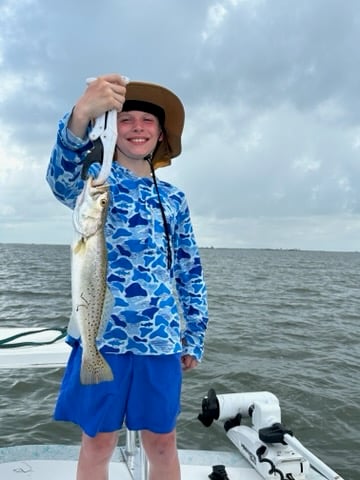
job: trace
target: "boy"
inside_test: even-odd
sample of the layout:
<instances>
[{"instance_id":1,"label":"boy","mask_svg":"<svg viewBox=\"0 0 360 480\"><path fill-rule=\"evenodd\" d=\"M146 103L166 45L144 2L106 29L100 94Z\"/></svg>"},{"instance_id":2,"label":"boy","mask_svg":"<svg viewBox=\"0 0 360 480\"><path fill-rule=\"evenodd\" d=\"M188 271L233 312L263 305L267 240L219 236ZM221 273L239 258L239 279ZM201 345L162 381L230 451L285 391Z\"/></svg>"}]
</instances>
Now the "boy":
<instances>
[{"instance_id":1,"label":"boy","mask_svg":"<svg viewBox=\"0 0 360 480\"><path fill-rule=\"evenodd\" d=\"M156 178L155 169L170 164L172 159L180 154L184 115L182 103L170 90L158 85L142 82L126 83L120 75L112 74L102 76L91 82L70 113L62 119L48 169L47 180L55 196L72 209L84 185L81 175L84 160L93 146L88 136L92 120L107 111L116 109L118 113L118 135L111 173L107 181L110 189L110 202L105 227L105 234L108 257L107 284L114 298L114 306L109 315L104 333L98 340L98 347L112 369L114 380L92 385L82 385L79 376L81 360L81 339L67 336L73 348L65 373L55 410L55 419L74 422L80 426L83 432L76 480L107 480L108 465L118 438L118 432L124 421L129 429L141 431L142 442L149 461L150 480L180 480L180 469L176 446L175 424L180 408L182 371L194 368L202 358L204 337L208 319L206 291L199 255L184 194L175 187ZM96 177L100 169L98 162L89 166L89 174ZM184 325L182 332L176 298L182 309Z\"/></svg>"}]
</instances>

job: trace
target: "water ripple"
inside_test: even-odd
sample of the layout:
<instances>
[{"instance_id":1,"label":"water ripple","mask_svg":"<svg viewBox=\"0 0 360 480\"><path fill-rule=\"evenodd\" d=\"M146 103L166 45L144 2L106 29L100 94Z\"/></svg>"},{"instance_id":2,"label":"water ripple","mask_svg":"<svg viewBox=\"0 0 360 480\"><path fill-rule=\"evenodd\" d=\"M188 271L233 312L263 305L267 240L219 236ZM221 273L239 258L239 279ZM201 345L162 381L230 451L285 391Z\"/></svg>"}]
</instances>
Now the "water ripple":
<instances>
[{"instance_id":1,"label":"water ripple","mask_svg":"<svg viewBox=\"0 0 360 480\"><path fill-rule=\"evenodd\" d=\"M358 335L360 315L360 253L348 253L251 250L204 249L202 255L208 287L210 320L204 360L195 371L187 373L184 378L182 410L178 425L180 448L233 449L219 425L205 429L197 419L203 397L211 386L219 393L269 390L278 396L282 409L282 420L304 444L348 480L358 480L358 452L360 447L359 375L360 344ZM0 324L6 326L66 326L70 310L70 265L69 248L64 246L0 245ZM0 446L36 443L79 443L80 434L75 426L52 422L52 411L63 369L2 371L0 378Z\"/></svg>"}]
</instances>

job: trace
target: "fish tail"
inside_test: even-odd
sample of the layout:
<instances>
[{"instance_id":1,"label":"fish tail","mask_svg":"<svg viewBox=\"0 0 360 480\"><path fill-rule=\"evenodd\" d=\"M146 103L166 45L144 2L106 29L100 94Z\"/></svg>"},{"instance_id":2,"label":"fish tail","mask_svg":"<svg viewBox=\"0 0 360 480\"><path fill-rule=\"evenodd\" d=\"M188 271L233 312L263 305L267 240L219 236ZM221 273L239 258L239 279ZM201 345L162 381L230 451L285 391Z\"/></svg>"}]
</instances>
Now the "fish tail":
<instances>
[{"instance_id":1,"label":"fish tail","mask_svg":"<svg viewBox=\"0 0 360 480\"><path fill-rule=\"evenodd\" d=\"M94 358L90 358L86 356L83 356L80 373L80 378L81 384L85 385L96 384L106 381L111 381L114 379L113 374L111 368L100 352L97 350Z\"/></svg>"}]
</instances>

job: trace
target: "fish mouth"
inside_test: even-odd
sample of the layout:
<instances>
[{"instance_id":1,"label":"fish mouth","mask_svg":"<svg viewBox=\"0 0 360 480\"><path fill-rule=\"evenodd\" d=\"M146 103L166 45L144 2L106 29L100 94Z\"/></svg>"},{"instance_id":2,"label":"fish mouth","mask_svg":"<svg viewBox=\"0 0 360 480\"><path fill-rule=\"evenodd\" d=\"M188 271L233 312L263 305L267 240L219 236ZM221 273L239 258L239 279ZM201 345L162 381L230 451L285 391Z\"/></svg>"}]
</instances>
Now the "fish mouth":
<instances>
[{"instance_id":1,"label":"fish mouth","mask_svg":"<svg viewBox=\"0 0 360 480\"><path fill-rule=\"evenodd\" d=\"M107 183L97 185L96 181L96 177L95 179L91 179L90 190L90 194L93 195L98 195L106 193L109 189L109 184Z\"/></svg>"},{"instance_id":2,"label":"fish mouth","mask_svg":"<svg viewBox=\"0 0 360 480\"><path fill-rule=\"evenodd\" d=\"M84 187L80 193L77 199L75 208L73 212L73 225L76 232L85 238L87 238L96 233L101 226L105 221L107 209L109 202L109 184L94 185L94 181L97 181L91 175L87 179Z\"/></svg>"}]
</instances>

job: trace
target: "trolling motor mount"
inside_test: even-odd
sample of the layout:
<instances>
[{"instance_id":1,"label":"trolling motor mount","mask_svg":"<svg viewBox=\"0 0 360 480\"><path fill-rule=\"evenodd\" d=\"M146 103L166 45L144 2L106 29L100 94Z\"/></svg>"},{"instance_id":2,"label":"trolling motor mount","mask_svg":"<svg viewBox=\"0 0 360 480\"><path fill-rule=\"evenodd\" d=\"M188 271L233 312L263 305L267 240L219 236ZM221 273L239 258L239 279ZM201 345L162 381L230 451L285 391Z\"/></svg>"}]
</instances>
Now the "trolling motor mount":
<instances>
[{"instance_id":1,"label":"trolling motor mount","mask_svg":"<svg viewBox=\"0 0 360 480\"><path fill-rule=\"evenodd\" d=\"M214 389L210 389L202 401L202 411L197 418L207 427L211 426L214 420L224 422L224 428L228 437L243 455L260 474L266 480L275 480L279 478L292 478L296 480L305 480L310 466L308 461L300 454L293 450L284 440L284 435L293 433L281 424L281 415L279 402L276 396L269 392L240 393L217 395ZM244 419L249 419L250 425L243 425Z\"/></svg>"}]
</instances>

